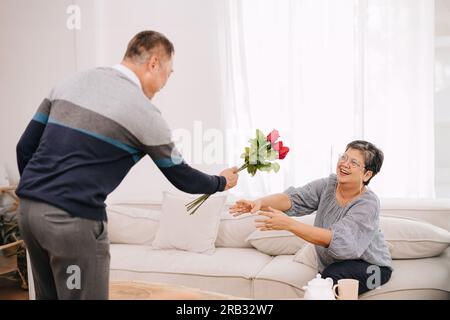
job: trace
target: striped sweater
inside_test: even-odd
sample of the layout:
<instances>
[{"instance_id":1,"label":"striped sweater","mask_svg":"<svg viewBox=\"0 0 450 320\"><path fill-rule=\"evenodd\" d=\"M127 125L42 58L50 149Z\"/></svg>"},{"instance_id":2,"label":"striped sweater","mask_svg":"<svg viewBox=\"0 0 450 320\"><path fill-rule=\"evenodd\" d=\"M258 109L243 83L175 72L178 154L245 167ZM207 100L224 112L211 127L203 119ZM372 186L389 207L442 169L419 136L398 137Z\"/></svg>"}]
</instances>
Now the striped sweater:
<instances>
[{"instance_id":1,"label":"striped sweater","mask_svg":"<svg viewBox=\"0 0 450 320\"><path fill-rule=\"evenodd\" d=\"M224 177L204 174L186 164L172 142L170 130L160 112L150 101L136 84L122 73L112 68L97 68L76 75L53 89L49 96L44 99L22 136L17 146L17 161L21 177L17 192L18 197L28 198L49 203L66 211L75 216L96 220L106 220L105 202L107 195L117 187L132 167L145 155L149 155L168 180L176 187L182 191L195 194L204 193L210 194L224 190L226 182Z\"/></svg>"}]
</instances>

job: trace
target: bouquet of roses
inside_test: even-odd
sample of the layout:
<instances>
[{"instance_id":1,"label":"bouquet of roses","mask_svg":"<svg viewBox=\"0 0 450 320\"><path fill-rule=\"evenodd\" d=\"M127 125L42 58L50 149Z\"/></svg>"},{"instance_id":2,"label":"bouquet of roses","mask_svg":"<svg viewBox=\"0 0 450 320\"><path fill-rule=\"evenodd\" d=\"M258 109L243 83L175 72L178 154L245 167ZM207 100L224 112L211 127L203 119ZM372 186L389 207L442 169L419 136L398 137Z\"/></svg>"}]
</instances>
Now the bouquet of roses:
<instances>
[{"instance_id":1,"label":"bouquet of roses","mask_svg":"<svg viewBox=\"0 0 450 320\"><path fill-rule=\"evenodd\" d=\"M274 130L268 135L263 134L261 130L257 129L255 138L249 140L250 146L245 148L244 152L241 156L244 160L244 164L237 170L239 172L246 169L248 173L254 176L258 170L268 172L272 171L278 172L281 166L275 161L284 159L289 151L289 147L283 146L283 141L277 141L280 136L278 131ZM198 209L210 196L210 194L204 194L186 205L187 210L192 216Z\"/></svg>"}]
</instances>

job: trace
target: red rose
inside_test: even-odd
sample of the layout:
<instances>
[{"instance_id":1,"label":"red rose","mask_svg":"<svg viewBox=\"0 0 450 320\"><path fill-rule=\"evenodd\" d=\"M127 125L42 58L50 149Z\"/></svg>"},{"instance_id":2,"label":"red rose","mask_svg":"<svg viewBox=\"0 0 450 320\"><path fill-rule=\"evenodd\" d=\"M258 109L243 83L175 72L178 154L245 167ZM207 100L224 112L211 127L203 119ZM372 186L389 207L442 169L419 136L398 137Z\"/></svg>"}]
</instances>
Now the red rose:
<instances>
[{"instance_id":1,"label":"red rose","mask_svg":"<svg viewBox=\"0 0 450 320\"><path fill-rule=\"evenodd\" d=\"M272 143L272 146L273 150L278 151L283 147L283 142L281 141L277 141L279 142Z\"/></svg>"},{"instance_id":2,"label":"red rose","mask_svg":"<svg viewBox=\"0 0 450 320\"><path fill-rule=\"evenodd\" d=\"M278 131L274 129L267 137L267 141L271 142L271 144L274 144L276 141L280 136Z\"/></svg>"},{"instance_id":3,"label":"red rose","mask_svg":"<svg viewBox=\"0 0 450 320\"><path fill-rule=\"evenodd\" d=\"M281 145L279 152L279 158L280 160L284 159L289 151L289 148L287 147L282 146L282 142Z\"/></svg>"},{"instance_id":4,"label":"red rose","mask_svg":"<svg viewBox=\"0 0 450 320\"><path fill-rule=\"evenodd\" d=\"M277 157L281 160L284 159L289 151L289 148L284 146L282 141L280 141L273 144L272 143L273 150L278 151L279 157Z\"/></svg>"}]
</instances>

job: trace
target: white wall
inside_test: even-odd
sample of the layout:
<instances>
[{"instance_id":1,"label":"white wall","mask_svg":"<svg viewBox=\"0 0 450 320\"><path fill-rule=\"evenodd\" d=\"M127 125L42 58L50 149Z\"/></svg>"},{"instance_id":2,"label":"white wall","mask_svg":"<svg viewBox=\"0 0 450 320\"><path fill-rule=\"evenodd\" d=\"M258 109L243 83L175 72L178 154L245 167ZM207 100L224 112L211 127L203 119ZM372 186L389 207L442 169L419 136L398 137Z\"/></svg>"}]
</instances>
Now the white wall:
<instances>
[{"instance_id":1,"label":"white wall","mask_svg":"<svg viewBox=\"0 0 450 320\"><path fill-rule=\"evenodd\" d=\"M66 27L65 11L70 1L64 0L42 0L38 1L18 0L1 0L0 5L0 96L2 100L0 107L0 165L4 164L13 182L17 182L18 178L15 151L15 147L23 131L39 105L50 89L53 84L75 71L74 37Z\"/></svg>"},{"instance_id":2,"label":"white wall","mask_svg":"<svg viewBox=\"0 0 450 320\"><path fill-rule=\"evenodd\" d=\"M155 97L154 102L161 111L173 129L180 128L192 130L194 121L202 119L204 129L213 128L221 128L221 106L219 53L217 49L216 1L202 0L151 0L135 0L131 1L115 0L98 1L101 14L99 21L98 48L98 65L109 65L117 63L123 55L128 41L138 31L148 29L162 31L175 45L174 72L165 88ZM136 165L116 191L110 196L109 201L131 200L136 201L161 199L161 190L175 190L159 171L149 158L145 157L141 162ZM218 174L222 166L213 167L194 163L193 166L212 174Z\"/></svg>"},{"instance_id":3,"label":"white wall","mask_svg":"<svg viewBox=\"0 0 450 320\"><path fill-rule=\"evenodd\" d=\"M166 86L154 100L173 129L180 128L192 130L194 121L203 120L203 128L221 128L221 103L219 58L216 23L218 14L217 1L201 0L83 0L73 1L51 0L28 1L24 0L1 0L0 5L0 61L1 65L0 88L3 102L0 108L0 151L0 164L4 163L13 181L17 183L18 175L16 167L15 146L21 134L47 92L61 79L77 71L97 66L111 65L120 62L128 42L135 33L147 29L157 30L165 34L175 45L174 73ZM133 169L116 191L110 196L109 201L159 201L163 190L174 190L149 158L145 157ZM67 6L74 3L81 8L81 30L71 31L66 28ZM201 163L193 163L194 167L216 175L222 169L222 165L209 166Z\"/></svg>"}]
</instances>

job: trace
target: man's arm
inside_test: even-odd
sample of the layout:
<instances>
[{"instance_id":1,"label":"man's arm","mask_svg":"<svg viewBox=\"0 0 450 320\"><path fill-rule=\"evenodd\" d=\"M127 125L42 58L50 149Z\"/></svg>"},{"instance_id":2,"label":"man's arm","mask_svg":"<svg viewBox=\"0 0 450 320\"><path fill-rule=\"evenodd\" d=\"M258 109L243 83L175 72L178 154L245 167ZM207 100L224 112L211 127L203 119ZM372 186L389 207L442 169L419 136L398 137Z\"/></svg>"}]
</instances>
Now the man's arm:
<instances>
[{"instance_id":1,"label":"man's arm","mask_svg":"<svg viewBox=\"0 0 450 320\"><path fill-rule=\"evenodd\" d=\"M175 147L173 143L170 143L165 145L146 147L146 151L167 179L178 189L184 192L194 194L211 194L229 189L235 186L237 182L237 168L230 168L223 171L218 175L209 175L191 167L183 160L181 155Z\"/></svg>"},{"instance_id":2,"label":"man's arm","mask_svg":"<svg viewBox=\"0 0 450 320\"><path fill-rule=\"evenodd\" d=\"M17 162L20 176L22 174L26 166L33 155L36 151L39 145L40 140L43 133L47 124L50 111L51 103L49 99L44 99L33 118L28 125L21 137L18 143L16 148Z\"/></svg>"}]
</instances>

